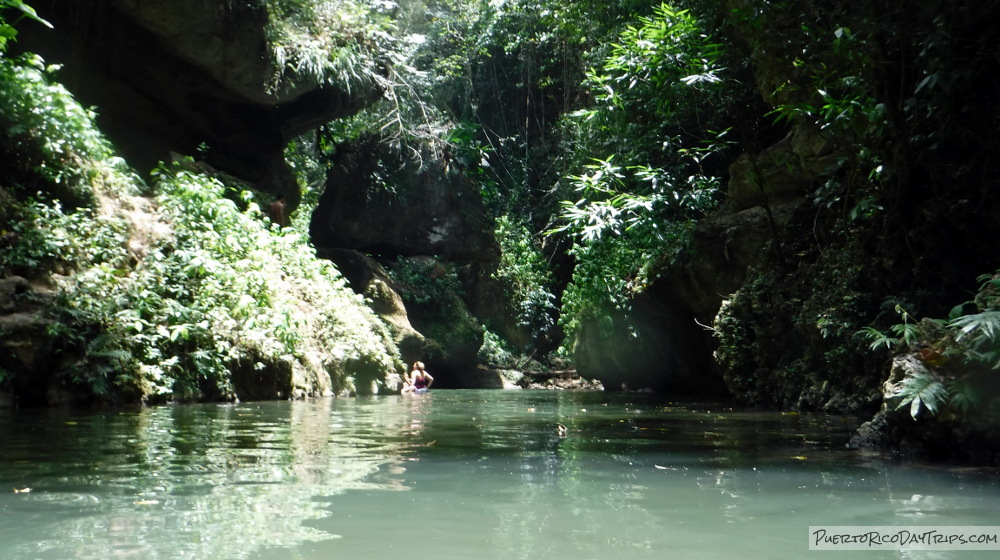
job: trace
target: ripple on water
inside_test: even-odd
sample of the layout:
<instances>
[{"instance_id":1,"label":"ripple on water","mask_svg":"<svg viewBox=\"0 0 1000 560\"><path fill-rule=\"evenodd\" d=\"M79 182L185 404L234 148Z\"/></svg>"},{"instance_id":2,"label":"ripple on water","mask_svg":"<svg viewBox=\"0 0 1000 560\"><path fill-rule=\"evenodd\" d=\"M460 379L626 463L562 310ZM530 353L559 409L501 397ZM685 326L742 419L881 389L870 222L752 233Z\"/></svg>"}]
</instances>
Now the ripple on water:
<instances>
[{"instance_id":1,"label":"ripple on water","mask_svg":"<svg viewBox=\"0 0 1000 560\"><path fill-rule=\"evenodd\" d=\"M808 525L981 524L1000 510L996 474L899 464L844 448L854 421L833 417L736 410L714 403L678 403L643 395L526 391L437 391L417 399L391 397L291 402L157 407L123 413L56 413L40 411L0 415L0 488L31 488L31 493L0 492L0 542L4 543L4 560L106 558L187 559L454 558L767 558L802 558ZM899 558L873 552L867 558ZM991 557L962 554L961 560Z\"/></svg>"}]
</instances>

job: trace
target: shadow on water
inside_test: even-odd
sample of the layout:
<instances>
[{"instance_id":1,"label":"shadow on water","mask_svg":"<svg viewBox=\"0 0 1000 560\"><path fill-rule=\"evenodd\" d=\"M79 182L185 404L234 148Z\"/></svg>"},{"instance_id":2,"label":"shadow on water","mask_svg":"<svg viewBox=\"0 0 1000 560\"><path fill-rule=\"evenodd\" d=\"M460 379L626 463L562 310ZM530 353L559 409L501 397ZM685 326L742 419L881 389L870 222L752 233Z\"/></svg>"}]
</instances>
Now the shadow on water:
<instances>
[{"instance_id":1,"label":"shadow on water","mask_svg":"<svg viewBox=\"0 0 1000 560\"><path fill-rule=\"evenodd\" d=\"M53 411L0 412L0 539L10 560L116 558L172 559L453 558L665 558L803 558L809 525L992 525L1000 508L1000 491L993 472L901 464L844 448L857 422L839 417L732 409L716 403L666 401L655 396L585 392L503 391L437 391L422 395L294 402L158 407L129 412L94 414ZM975 553L928 553L870 552L868 558L983 558Z\"/></svg>"}]
</instances>

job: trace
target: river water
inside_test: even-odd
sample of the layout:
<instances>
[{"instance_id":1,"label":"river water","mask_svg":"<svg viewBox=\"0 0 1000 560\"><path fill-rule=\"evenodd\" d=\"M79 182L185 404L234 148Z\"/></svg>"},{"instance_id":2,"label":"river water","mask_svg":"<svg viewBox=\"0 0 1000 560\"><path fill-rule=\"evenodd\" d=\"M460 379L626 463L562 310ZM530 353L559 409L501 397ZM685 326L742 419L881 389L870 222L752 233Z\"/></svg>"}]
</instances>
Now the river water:
<instances>
[{"instance_id":1,"label":"river water","mask_svg":"<svg viewBox=\"0 0 1000 560\"><path fill-rule=\"evenodd\" d=\"M895 462L888 457L844 448L856 422L838 417L731 409L722 404L673 402L647 395L580 392L439 390L424 395L290 402L170 406L101 413L59 410L0 411L0 554L3 560L141 559L145 560L478 559L719 559L882 558L961 559L997 558L1000 552L912 551L825 552L809 550L809 526L951 526L1000 525L1000 479L995 471Z\"/></svg>"}]
</instances>

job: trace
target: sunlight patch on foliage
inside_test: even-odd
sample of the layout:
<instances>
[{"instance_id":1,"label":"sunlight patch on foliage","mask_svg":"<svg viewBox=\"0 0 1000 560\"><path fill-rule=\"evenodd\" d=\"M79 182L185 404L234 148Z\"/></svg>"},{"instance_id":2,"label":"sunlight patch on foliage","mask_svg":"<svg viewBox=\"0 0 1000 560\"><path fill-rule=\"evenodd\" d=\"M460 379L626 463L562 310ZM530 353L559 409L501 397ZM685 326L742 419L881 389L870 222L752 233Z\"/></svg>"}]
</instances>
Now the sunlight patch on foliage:
<instances>
[{"instance_id":1,"label":"sunlight patch on foliage","mask_svg":"<svg viewBox=\"0 0 1000 560\"><path fill-rule=\"evenodd\" d=\"M25 162L34 165L34 170L45 180L60 187L65 194L80 202L92 202L94 190L107 195L125 195L137 193L139 181L121 158L115 154L111 145L94 124L96 114L93 110L82 107L65 87L56 81L59 65L47 65L40 56L28 53L13 59L0 56L0 92L0 118L10 123L4 132L16 149L23 150Z\"/></svg>"},{"instance_id":2,"label":"sunlight patch on foliage","mask_svg":"<svg viewBox=\"0 0 1000 560\"><path fill-rule=\"evenodd\" d=\"M384 66L380 59L393 43L385 3L362 0L264 0L269 12L268 40L274 58L276 71L272 79L271 88L277 90L290 80L293 85L296 81L309 80L334 85L350 93L385 80L377 70Z\"/></svg>"},{"instance_id":3,"label":"sunlight patch on foliage","mask_svg":"<svg viewBox=\"0 0 1000 560\"><path fill-rule=\"evenodd\" d=\"M47 332L61 353L80 357L58 374L59 380L109 401L235 399L231 376L235 370L271 371L278 379L298 370L314 377L329 374L328 391L347 392L378 390L389 374L403 367L386 328L329 262L317 259L306 238L294 228L271 228L250 193L236 191L211 178L187 171L190 162L161 167L152 175L154 199L136 196L149 190L118 156L94 124L94 112L83 109L35 55L14 60L0 57L0 111L12 124L7 131L7 149L24 150L36 167L26 167L19 179L32 179L43 190L32 197L16 184L7 184L21 201L9 210L11 229L4 233L12 245L0 254L0 266L6 272L41 279L51 274L58 291ZM76 200L71 207L60 200L66 195Z\"/></svg>"}]
</instances>

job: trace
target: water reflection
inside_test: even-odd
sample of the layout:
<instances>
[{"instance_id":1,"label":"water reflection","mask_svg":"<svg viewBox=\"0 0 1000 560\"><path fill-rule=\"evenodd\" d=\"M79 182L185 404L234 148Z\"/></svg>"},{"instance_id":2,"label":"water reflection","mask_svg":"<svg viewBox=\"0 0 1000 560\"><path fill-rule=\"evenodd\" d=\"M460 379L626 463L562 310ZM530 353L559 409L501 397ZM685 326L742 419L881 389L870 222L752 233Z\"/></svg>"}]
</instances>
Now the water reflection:
<instances>
[{"instance_id":1,"label":"water reflection","mask_svg":"<svg viewBox=\"0 0 1000 560\"><path fill-rule=\"evenodd\" d=\"M1000 490L993 472L895 464L880 455L862 455L843 448L854 424L842 418L733 410L711 404L662 402L652 397L590 393L440 391L422 395L291 403L166 407L114 414L23 413L0 417L0 488L32 488L32 493L0 492L0 539L7 559L160 558L200 559L457 558L804 558L809 525L992 525L1000 508ZM867 558L990 558L992 553L879 553L866 553Z\"/></svg>"},{"instance_id":2,"label":"water reflection","mask_svg":"<svg viewBox=\"0 0 1000 560\"><path fill-rule=\"evenodd\" d=\"M372 441L365 433L399 432L401 417L381 407L355 402L323 400L315 402L246 404L237 406L186 406L153 408L115 414L73 415L63 412L27 413L3 419L3 444L0 450L0 488L31 488L31 493L0 493L0 542L11 543L3 558L78 559L135 558L246 558L255 548L328 539L333 535L308 526L305 522L327 514L317 496L330 496L350 488L386 488L364 480L384 463L396 461L406 446L401 440Z\"/></svg>"}]
</instances>

